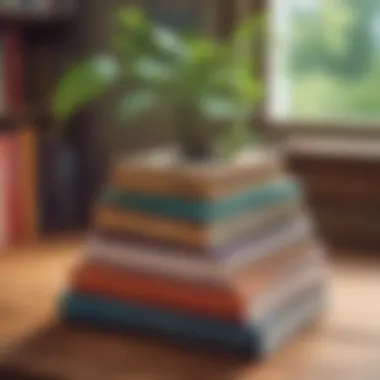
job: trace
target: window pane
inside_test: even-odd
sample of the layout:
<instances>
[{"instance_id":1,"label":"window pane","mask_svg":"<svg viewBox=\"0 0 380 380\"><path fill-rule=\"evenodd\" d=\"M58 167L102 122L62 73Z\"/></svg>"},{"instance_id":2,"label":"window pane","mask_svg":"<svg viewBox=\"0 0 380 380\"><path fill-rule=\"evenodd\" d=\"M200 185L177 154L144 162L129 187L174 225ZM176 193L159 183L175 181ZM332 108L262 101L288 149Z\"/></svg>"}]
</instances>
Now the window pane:
<instances>
[{"instance_id":1,"label":"window pane","mask_svg":"<svg viewBox=\"0 0 380 380\"><path fill-rule=\"evenodd\" d=\"M271 23L273 39L270 61L270 116L278 120L319 121L359 122L372 124L380 121L380 0L271 0Z\"/></svg>"}]
</instances>

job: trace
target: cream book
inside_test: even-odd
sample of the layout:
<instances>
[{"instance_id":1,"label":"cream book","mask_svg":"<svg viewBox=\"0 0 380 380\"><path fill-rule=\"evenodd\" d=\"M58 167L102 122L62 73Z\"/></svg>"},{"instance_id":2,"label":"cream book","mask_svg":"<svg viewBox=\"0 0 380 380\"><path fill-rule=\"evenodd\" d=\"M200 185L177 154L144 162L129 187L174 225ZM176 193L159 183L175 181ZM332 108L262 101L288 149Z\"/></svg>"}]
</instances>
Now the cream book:
<instances>
[{"instance_id":1,"label":"cream book","mask_svg":"<svg viewBox=\"0 0 380 380\"><path fill-rule=\"evenodd\" d=\"M287 248L294 249L294 245L302 242L306 242L310 241L312 233L311 227L306 219L300 219L291 224L284 227L278 231L275 235L267 237L262 240L259 239L251 245L242 247L239 251L235 252L223 261L217 262L200 258L194 258L177 255L168 255L154 248L148 249L144 247L125 244L121 244L115 243L111 240L100 239L93 237L89 239L87 250L87 259L134 270L194 280L210 282L224 282L225 278L230 273L260 260L271 255L277 254Z\"/></svg>"}]
</instances>

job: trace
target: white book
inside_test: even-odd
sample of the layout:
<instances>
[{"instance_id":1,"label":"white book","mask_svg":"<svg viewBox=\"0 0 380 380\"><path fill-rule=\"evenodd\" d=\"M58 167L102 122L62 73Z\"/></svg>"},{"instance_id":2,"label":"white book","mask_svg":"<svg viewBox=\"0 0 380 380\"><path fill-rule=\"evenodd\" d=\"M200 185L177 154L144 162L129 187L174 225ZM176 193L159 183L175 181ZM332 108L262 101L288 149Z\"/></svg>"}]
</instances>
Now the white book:
<instances>
[{"instance_id":1,"label":"white book","mask_svg":"<svg viewBox=\"0 0 380 380\"><path fill-rule=\"evenodd\" d=\"M276 320L274 319L269 323L262 325L262 330L261 351L263 356L270 356L293 338L305 328L309 324L316 320L322 311L326 301L326 292L322 289L310 294L308 298L301 299L299 304L294 306L286 313Z\"/></svg>"},{"instance_id":2,"label":"white book","mask_svg":"<svg viewBox=\"0 0 380 380\"><path fill-rule=\"evenodd\" d=\"M281 249L309 238L311 234L310 227L307 219L300 219L294 223L284 227L280 232L263 240L243 248L241 252L222 262L218 262L201 258L195 258L177 255L168 255L151 248L140 246L116 243L111 240L98 239L97 237L90 238L85 259L139 271L143 271L151 273L195 280L211 282L224 282L227 276L232 272L247 265L252 265L253 263L277 253Z\"/></svg>"},{"instance_id":3,"label":"white book","mask_svg":"<svg viewBox=\"0 0 380 380\"><path fill-rule=\"evenodd\" d=\"M286 304L293 301L308 290L318 287L324 287L328 274L328 270L322 258L323 254L318 250L314 250L314 252L310 252L310 260L300 263L300 265L291 269L276 280L268 289L256 296L251 304L247 306L246 313L246 320L253 322L258 322L264 319L278 309L286 306Z\"/></svg>"}]
</instances>

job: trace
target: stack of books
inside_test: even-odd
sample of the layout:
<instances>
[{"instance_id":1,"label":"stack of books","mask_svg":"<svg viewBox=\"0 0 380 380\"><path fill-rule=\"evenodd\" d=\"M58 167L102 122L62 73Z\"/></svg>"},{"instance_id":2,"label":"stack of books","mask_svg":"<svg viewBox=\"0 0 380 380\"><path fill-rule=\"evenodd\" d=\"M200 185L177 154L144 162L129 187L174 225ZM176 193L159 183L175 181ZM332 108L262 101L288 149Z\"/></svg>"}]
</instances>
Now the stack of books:
<instances>
[{"instance_id":1,"label":"stack of books","mask_svg":"<svg viewBox=\"0 0 380 380\"><path fill-rule=\"evenodd\" d=\"M61 309L63 318L72 322L90 323L128 331L138 331L258 358L271 354L320 314L325 300L327 271L321 245L314 236L313 228L303 205L301 188L295 179L285 174L280 159L271 152L257 151L243 153L231 163L192 164L178 163L173 152L159 151L119 163L115 166L107 187L96 206L93 232L89 239L85 259L73 272L68 289L62 300Z\"/></svg>"}]
</instances>

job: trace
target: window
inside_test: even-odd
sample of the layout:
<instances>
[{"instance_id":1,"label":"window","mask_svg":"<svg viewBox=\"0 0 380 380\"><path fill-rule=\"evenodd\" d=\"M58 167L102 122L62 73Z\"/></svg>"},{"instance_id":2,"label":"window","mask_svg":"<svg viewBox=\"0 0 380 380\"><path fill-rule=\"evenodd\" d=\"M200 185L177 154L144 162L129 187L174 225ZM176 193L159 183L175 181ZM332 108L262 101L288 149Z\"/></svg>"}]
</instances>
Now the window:
<instances>
[{"instance_id":1,"label":"window","mask_svg":"<svg viewBox=\"0 0 380 380\"><path fill-rule=\"evenodd\" d=\"M270 89L269 110L270 118L279 121L334 122L348 124L372 125L380 122L380 0L269 0L272 34L273 38L270 51L270 73L269 77Z\"/></svg>"}]
</instances>

